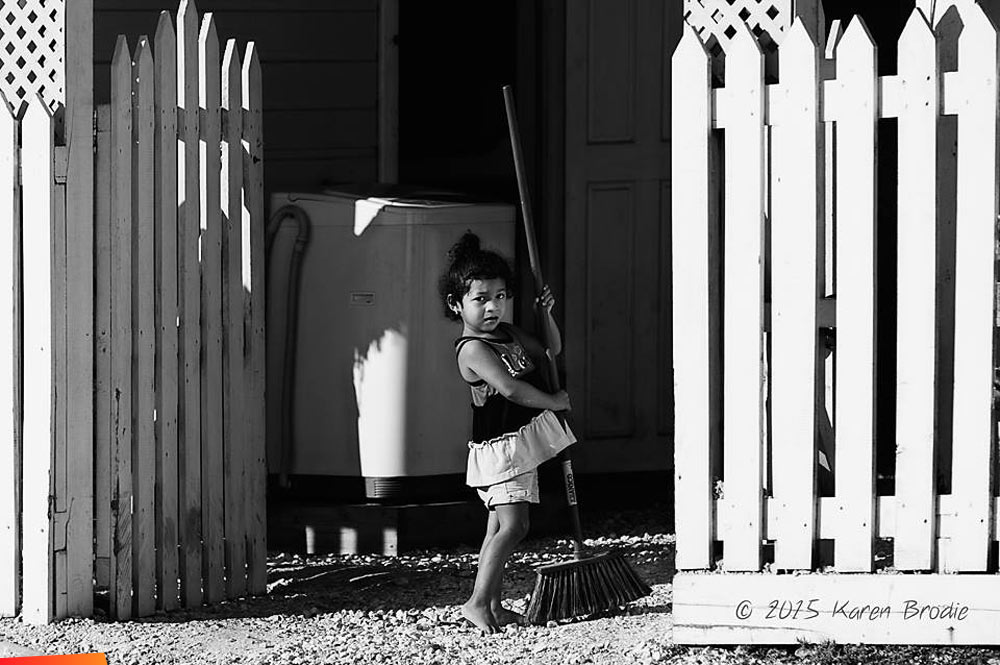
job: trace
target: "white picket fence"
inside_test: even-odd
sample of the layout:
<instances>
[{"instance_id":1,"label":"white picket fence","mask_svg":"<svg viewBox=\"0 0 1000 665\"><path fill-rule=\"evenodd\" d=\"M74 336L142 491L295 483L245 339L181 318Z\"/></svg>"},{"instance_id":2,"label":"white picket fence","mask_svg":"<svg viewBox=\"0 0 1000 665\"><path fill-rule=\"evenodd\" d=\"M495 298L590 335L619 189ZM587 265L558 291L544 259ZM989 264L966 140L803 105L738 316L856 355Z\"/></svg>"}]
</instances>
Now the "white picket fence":
<instances>
[{"instance_id":1,"label":"white picket fence","mask_svg":"<svg viewBox=\"0 0 1000 665\"><path fill-rule=\"evenodd\" d=\"M81 426L69 415L82 405L89 408L89 390L81 390L78 377L71 377L71 367L90 352L68 325L89 311L86 303L72 299L73 279L89 250L71 242L81 231L67 227L67 147L56 143L56 122L47 100L37 96L28 101L20 118L4 97L0 117L0 229L0 312L4 312L0 333L0 356L6 359L0 372L0 400L7 406L0 411L0 458L4 459L0 483L0 613L6 617L20 612L27 621L44 622L58 615L92 613L93 605L91 438L71 436Z\"/></svg>"},{"instance_id":2,"label":"white picket fence","mask_svg":"<svg viewBox=\"0 0 1000 665\"><path fill-rule=\"evenodd\" d=\"M212 14L200 18L192 1L181 0L176 23L163 11L153 41L141 36L131 50L124 35L118 39L112 66L112 102L97 109L93 186L93 215L67 192L67 166L75 147L95 145L95 137L72 132L60 119L60 101L31 99L20 120L13 111L0 114L0 295L0 341L0 404L0 460L0 614L39 623L71 615L91 616L98 598L107 595L110 615L120 619L266 592L264 413L263 197L260 65L254 43L247 44L242 59L233 40L222 55ZM81 335L73 327L80 320L94 322ZM87 297L78 297L79 284L94 284Z\"/></svg>"},{"instance_id":3,"label":"white picket fence","mask_svg":"<svg viewBox=\"0 0 1000 665\"><path fill-rule=\"evenodd\" d=\"M878 76L874 42L860 19L853 19L842 36L834 31L824 53L798 19L778 50L778 83L765 83L761 49L744 25L726 53L724 87L712 87L710 57L689 25L672 59L672 207L677 569L714 569L713 542L722 541L722 567L727 571L762 571L764 541L774 541L774 569L812 571L818 539L833 539L835 571L871 573L876 538L893 538L893 565L900 571L987 572L1000 518L993 481L995 436L993 411L995 239L998 208L997 32L978 5L970 3L937 25L937 37L920 10L913 11L898 42L898 74ZM877 176L877 122L894 117L898 131L896 320L876 318L877 232ZM876 494L875 431L876 395L876 325L896 328L896 463L894 496ZM826 401L835 439L835 496L818 496L818 425ZM941 423L950 423L952 493L937 494L936 467ZM836 325L833 371L822 359L817 327ZM957 135L949 138L943 116L957 116ZM699 623L687 633L702 638L713 631ZM835 323L824 319L828 303L835 303ZM953 334L953 353L939 341Z\"/></svg>"}]
</instances>

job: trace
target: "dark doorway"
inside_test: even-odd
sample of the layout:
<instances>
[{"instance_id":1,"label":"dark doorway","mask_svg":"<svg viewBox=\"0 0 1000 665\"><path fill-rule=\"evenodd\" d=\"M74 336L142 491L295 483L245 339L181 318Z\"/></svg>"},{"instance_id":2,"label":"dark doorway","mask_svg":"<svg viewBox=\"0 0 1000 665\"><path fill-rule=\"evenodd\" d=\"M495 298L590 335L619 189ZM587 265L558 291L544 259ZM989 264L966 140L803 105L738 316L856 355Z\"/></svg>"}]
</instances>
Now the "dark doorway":
<instances>
[{"instance_id":1,"label":"dark doorway","mask_svg":"<svg viewBox=\"0 0 1000 665\"><path fill-rule=\"evenodd\" d=\"M502 0L465 1L459 0L437 0L433 2L401 2L399 22L399 179L401 183L444 188L489 198L517 200L501 89L506 83L517 87L518 53L518 3Z\"/></svg>"}]
</instances>

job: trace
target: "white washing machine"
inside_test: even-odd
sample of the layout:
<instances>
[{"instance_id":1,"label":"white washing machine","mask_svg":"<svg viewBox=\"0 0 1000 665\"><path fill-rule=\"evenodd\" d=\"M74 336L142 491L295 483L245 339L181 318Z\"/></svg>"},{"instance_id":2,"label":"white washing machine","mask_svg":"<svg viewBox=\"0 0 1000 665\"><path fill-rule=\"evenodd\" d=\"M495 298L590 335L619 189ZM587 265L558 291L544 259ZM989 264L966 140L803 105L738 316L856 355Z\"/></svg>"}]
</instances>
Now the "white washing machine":
<instances>
[{"instance_id":1,"label":"white washing machine","mask_svg":"<svg viewBox=\"0 0 1000 665\"><path fill-rule=\"evenodd\" d=\"M276 193L271 198L271 214L287 205L297 206L309 216L311 236L302 258L297 325L292 441L282 441L281 408L289 259L298 229L289 217L274 236L268 267L267 316L267 434L269 472L333 482L336 477L364 479L367 499L406 499L408 484L443 476L464 476L471 421L470 392L458 373L452 341L461 334L461 324L446 318L436 285L447 265L447 251L467 229L477 233L484 248L494 249L513 262L515 239L515 206L505 204L473 202L454 197L398 196L383 188L376 192Z\"/></svg>"}]
</instances>

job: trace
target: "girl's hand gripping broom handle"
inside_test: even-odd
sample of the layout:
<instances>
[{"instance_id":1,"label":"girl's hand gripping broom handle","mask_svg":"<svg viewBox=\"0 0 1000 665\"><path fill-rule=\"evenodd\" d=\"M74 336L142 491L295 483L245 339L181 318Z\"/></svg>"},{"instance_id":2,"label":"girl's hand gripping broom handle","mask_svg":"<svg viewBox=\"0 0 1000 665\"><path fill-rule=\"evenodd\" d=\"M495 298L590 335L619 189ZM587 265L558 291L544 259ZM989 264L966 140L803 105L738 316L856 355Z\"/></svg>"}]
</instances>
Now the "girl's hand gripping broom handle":
<instances>
[{"instance_id":1,"label":"girl's hand gripping broom handle","mask_svg":"<svg viewBox=\"0 0 1000 665\"><path fill-rule=\"evenodd\" d=\"M502 88L512 149L530 265L535 284L535 292L540 293L545 285L541 270L535 238L528 186L525 171L511 86L507 85ZM568 453L565 449L558 454L562 468L568 505L572 522L574 541L573 545L575 557L582 557L584 552L582 529L579 514L572 464ZM548 370L550 387L553 392L560 390L558 374L554 356L551 352L552 331L549 327L550 318L542 314L536 303L536 312L541 325L542 335L548 361ZM561 422L565 416L558 414Z\"/></svg>"}]
</instances>

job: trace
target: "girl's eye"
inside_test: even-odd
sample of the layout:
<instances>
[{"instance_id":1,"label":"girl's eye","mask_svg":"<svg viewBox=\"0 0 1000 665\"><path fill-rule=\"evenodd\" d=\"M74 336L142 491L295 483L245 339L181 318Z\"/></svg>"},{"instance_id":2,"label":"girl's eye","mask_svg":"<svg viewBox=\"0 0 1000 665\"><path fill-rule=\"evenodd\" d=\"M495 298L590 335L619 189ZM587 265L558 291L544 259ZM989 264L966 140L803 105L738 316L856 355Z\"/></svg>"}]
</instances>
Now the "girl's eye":
<instances>
[{"instance_id":1,"label":"girl's eye","mask_svg":"<svg viewBox=\"0 0 1000 665\"><path fill-rule=\"evenodd\" d=\"M507 295L505 292L501 292L497 294L497 298L500 300L502 300L506 299Z\"/></svg>"}]
</instances>

